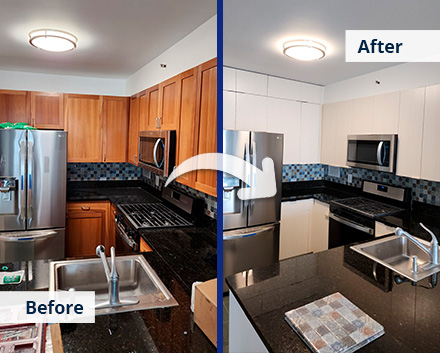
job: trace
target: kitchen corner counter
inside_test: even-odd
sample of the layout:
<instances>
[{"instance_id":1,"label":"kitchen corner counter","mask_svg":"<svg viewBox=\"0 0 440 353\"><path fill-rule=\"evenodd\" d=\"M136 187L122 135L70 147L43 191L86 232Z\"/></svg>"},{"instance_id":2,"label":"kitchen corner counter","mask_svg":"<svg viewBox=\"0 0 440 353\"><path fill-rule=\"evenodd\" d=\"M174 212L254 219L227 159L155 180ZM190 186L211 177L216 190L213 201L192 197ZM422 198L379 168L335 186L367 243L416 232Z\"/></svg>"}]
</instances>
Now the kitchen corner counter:
<instances>
[{"instance_id":1,"label":"kitchen corner counter","mask_svg":"<svg viewBox=\"0 0 440 353\"><path fill-rule=\"evenodd\" d=\"M407 282L398 285L393 282L393 272L385 272L380 284L374 280L372 274L372 263L346 246L314 254L309 254L284 260L270 266L240 273L227 278L227 282L233 295L268 351L277 353L298 352L311 352L285 320L284 313L336 292L339 292L367 314L384 326L386 334L364 347L359 352L436 352L440 351L440 323L436 309L440 304L440 285L429 289L429 279L425 279L414 286Z\"/></svg>"}]
</instances>

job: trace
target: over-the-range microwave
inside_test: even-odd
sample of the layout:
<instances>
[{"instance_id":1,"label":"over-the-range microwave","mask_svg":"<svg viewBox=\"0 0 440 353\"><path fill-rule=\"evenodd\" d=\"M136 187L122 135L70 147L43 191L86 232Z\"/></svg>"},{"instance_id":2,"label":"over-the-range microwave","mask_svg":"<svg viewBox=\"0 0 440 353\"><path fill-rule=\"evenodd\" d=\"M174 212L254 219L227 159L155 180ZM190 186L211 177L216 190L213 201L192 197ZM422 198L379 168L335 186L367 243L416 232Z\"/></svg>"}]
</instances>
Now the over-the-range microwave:
<instances>
[{"instance_id":1,"label":"over-the-range microwave","mask_svg":"<svg viewBox=\"0 0 440 353\"><path fill-rule=\"evenodd\" d=\"M386 135L373 134L371 135L348 135L347 152L347 165L349 166L375 170L380 171L395 173L397 158L397 145L398 139L397 135L392 134Z\"/></svg>"},{"instance_id":2,"label":"over-the-range microwave","mask_svg":"<svg viewBox=\"0 0 440 353\"><path fill-rule=\"evenodd\" d=\"M139 134L139 166L143 168L151 171L161 176L167 177L172 171L175 165L176 143L176 130L153 130L151 131L141 131Z\"/></svg>"}]
</instances>

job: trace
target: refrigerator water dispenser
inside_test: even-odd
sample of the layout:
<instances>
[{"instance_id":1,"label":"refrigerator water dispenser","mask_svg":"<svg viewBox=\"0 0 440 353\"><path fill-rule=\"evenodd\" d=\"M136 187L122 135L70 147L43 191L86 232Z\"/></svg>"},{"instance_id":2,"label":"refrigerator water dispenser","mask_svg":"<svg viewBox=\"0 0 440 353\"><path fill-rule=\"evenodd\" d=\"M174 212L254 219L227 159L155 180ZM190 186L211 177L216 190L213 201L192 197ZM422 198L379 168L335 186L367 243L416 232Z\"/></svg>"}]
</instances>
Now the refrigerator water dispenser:
<instances>
[{"instance_id":1,"label":"refrigerator water dispenser","mask_svg":"<svg viewBox=\"0 0 440 353\"><path fill-rule=\"evenodd\" d=\"M18 214L18 205L17 180L13 177L0 177L0 214L7 214L11 215L14 214Z\"/></svg>"}]
</instances>

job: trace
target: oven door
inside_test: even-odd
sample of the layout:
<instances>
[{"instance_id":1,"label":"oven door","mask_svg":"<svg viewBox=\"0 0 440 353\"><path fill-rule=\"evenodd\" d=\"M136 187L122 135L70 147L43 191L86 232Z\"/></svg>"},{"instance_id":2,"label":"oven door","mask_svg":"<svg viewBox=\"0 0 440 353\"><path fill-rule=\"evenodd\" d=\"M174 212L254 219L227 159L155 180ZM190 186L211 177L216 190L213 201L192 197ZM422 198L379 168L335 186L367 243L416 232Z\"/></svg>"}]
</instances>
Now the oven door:
<instances>
[{"instance_id":1,"label":"oven door","mask_svg":"<svg viewBox=\"0 0 440 353\"><path fill-rule=\"evenodd\" d=\"M175 164L176 132L173 130L156 130L154 131L141 131L139 134L139 165L143 168L151 171L161 176L168 176Z\"/></svg>"},{"instance_id":2,"label":"oven door","mask_svg":"<svg viewBox=\"0 0 440 353\"><path fill-rule=\"evenodd\" d=\"M362 241L374 239L374 235L375 231L374 228L361 224L357 223L333 213L329 213L329 249Z\"/></svg>"},{"instance_id":3,"label":"oven door","mask_svg":"<svg viewBox=\"0 0 440 353\"><path fill-rule=\"evenodd\" d=\"M139 251L139 245L136 240L136 239L133 235L133 231L131 231L129 227L124 224L120 217L116 216L115 218L116 252L118 255L129 254L134 252L132 251Z\"/></svg>"},{"instance_id":4,"label":"oven door","mask_svg":"<svg viewBox=\"0 0 440 353\"><path fill-rule=\"evenodd\" d=\"M391 172L395 171L396 154L397 144L397 135L348 135L347 154L347 165L355 167L364 168L382 171Z\"/></svg>"}]
</instances>

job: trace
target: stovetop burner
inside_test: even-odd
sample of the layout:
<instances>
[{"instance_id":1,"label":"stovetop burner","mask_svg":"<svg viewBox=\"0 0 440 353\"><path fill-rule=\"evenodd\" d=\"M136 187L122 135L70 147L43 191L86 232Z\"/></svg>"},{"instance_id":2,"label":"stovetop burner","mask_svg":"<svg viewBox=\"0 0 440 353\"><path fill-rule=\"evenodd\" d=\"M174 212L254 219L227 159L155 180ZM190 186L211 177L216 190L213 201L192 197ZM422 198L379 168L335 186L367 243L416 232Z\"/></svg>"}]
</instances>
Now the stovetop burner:
<instances>
[{"instance_id":1,"label":"stovetop burner","mask_svg":"<svg viewBox=\"0 0 440 353\"><path fill-rule=\"evenodd\" d=\"M338 205L342 207L350 209L356 212L361 213L368 216L373 218L385 216L403 211L403 209L387 204L370 199L361 197L355 197L333 201L332 204Z\"/></svg>"},{"instance_id":2,"label":"stovetop burner","mask_svg":"<svg viewBox=\"0 0 440 353\"><path fill-rule=\"evenodd\" d=\"M144 204L123 204L118 206L120 209L136 229L160 228L171 227L189 226L193 224L178 214L161 203L146 203Z\"/></svg>"}]
</instances>

